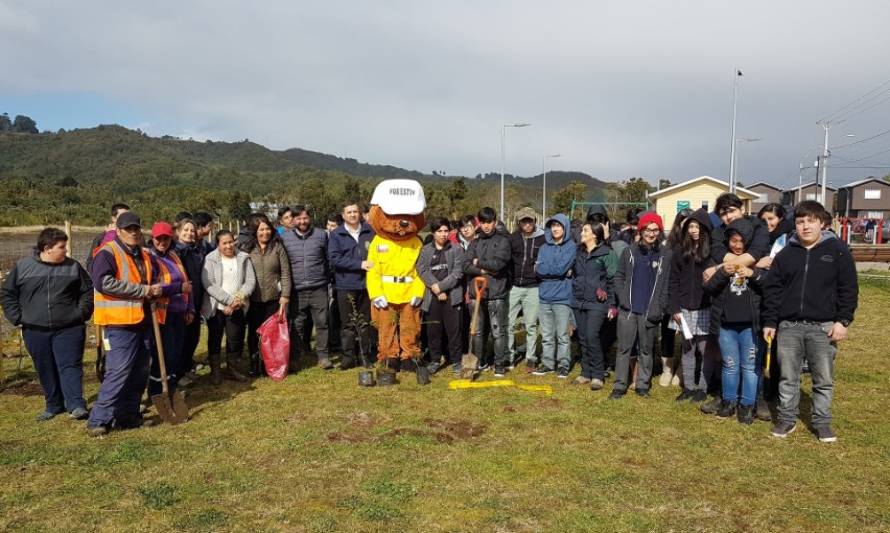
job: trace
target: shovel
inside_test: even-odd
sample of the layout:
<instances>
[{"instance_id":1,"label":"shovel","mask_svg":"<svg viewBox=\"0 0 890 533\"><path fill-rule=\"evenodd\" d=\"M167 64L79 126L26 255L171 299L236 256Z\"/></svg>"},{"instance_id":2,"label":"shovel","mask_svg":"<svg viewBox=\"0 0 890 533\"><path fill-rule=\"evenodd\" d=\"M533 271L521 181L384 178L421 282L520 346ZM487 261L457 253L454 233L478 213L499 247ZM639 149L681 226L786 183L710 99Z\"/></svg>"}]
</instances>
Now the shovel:
<instances>
[{"instance_id":1,"label":"shovel","mask_svg":"<svg viewBox=\"0 0 890 533\"><path fill-rule=\"evenodd\" d=\"M770 377L771 349L772 341L773 341L772 337L767 338L766 359L764 372L764 376L769 379Z\"/></svg>"},{"instance_id":2,"label":"shovel","mask_svg":"<svg viewBox=\"0 0 890 533\"><path fill-rule=\"evenodd\" d=\"M101 325L95 325L96 349L95 373L98 381L101 383L104 379L106 368L106 361L102 343L103 343L103 337L104 331Z\"/></svg>"},{"instance_id":3,"label":"shovel","mask_svg":"<svg viewBox=\"0 0 890 533\"><path fill-rule=\"evenodd\" d=\"M161 334L156 314L156 303L151 303L151 315L156 345L157 347L160 376L162 387L162 393L151 396L151 400L162 419L166 422L172 425L176 425L186 421L188 417L188 408L185 402L185 397L181 391L177 391L171 395L168 386L168 380Z\"/></svg>"},{"instance_id":4,"label":"shovel","mask_svg":"<svg viewBox=\"0 0 890 533\"><path fill-rule=\"evenodd\" d=\"M473 279L475 290L475 305L471 319L470 330L469 352L463 355L461 363L461 377L465 379L475 379L478 366L478 356L473 353L473 336L477 333L480 308L482 295L487 287L487 279L483 276L478 276Z\"/></svg>"}]
</instances>

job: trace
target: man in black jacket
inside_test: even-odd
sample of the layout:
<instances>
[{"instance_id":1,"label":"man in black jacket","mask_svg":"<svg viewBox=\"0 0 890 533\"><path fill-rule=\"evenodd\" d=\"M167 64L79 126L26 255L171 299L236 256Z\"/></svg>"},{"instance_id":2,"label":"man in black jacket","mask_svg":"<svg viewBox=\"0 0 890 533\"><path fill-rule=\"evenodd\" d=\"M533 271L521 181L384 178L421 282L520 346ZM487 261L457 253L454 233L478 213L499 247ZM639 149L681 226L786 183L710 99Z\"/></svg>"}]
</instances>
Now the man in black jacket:
<instances>
[{"instance_id":1,"label":"man in black jacket","mask_svg":"<svg viewBox=\"0 0 890 533\"><path fill-rule=\"evenodd\" d=\"M518 227L509 237L513 267L512 286L509 293L509 304L506 348L508 365L512 366L517 359L514 335L519 312L522 311L526 334L526 347L525 354L528 372L534 372L538 362L536 347L537 343L539 297L538 291L539 279L534 271L539 249L545 244L545 232L536 226L536 216L533 208L525 207L518 210L516 217Z\"/></svg>"},{"instance_id":2,"label":"man in black jacket","mask_svg":"<svg viewBox=\"0 0 890 533\"><path fill-rule=\"evenodd\" d=\"M74 260L66 256L67 234L56 228L46 228L39 235L35 254L18 261L9 272L0 291L4 315L14 325L22 327L22 336L33 361L46 401L44 412L37 416L38 421L47 420L67 410L73 419L87 418L86 402L83 396L83 355L85 336L85 323L93 312L93 286L85 270Z\"/></svg>"},{"instance_id":3,"label":"man in black jacket","mask_svg":"<svg viewBox=\"0 0 890 533\"><path fill-rule=\"evenodd\" d=\"M772 430L772 436L784 438L795 430L800 397L800 374L803 361L808 361L812 380L812 426L820 442L834 442L836 437L830 426L831 418L830 409L833 395L834 363L838 342L844 340L858 303L858 283L855 265L848 247L831 232L822 230L823 224L830 220L830 216L819 202L803 201L795 209L795 234L773 260L765 286L762 316L764 339L777 339L781 375L779 385L778 419Z\"/></svg>"},{"instance_id":4,"label":"man in black jacket","mask_svg":"<svg viewBox=\"0 0 890 533\"><path fill-rule=\"evenodd\" d=\"M467 281L470 298L470 313L476 305L481 305L478 324L473 339L473 352L482 359L486 338L481 322L487 317L494 342L494 362L496 375L505 374L507 361L506 346L507 302L510 285L509 281L511 253L508 237L497 231L497 215L493 208L483 207L477 215L480 225L480 230L476 239L472 241L465 255L464 270L468 277ZM477 302L472 278L484 275L488 284L487 289L482 295L482 302ZM490 364L486 361L482 360L479 369L485 369Z\"/></svg>"}]
</instances>

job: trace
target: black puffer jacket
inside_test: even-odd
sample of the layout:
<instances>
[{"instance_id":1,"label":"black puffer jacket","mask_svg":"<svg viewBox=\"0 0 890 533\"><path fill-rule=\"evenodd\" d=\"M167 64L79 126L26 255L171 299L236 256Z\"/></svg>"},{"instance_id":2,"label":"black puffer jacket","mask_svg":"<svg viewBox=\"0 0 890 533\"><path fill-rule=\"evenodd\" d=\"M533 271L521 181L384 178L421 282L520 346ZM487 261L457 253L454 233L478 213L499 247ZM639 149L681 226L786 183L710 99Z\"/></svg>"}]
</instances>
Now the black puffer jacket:
<instances>
[{"instance_id":1,"label":"black puffer jacket","mask_svg":"<svg viewBox=\"0 0 890 533\"><path fill-rule=\"evenodd\" d=\"M578 246L573 269L572 287L573 291L573 307L580 309L595 309L611 307L617 307L617 301L614 289L613 277L617 269L618 259L609 244L602 244L589 253L583 244ZM600 301L597 295L597 288L606 291L607 297L605 301Z\"/></svg>"},{"instance_id":2,"label":"black puffer jacket","mask_svg":"<svg viewBox=\"0 0 890 533\"><path fill-rule=\"evenodd\" d=\"M12 324L51 329L63 328L85 323L93 313L93 286L89 276L80 264L71 258L66 258L61 264L43 263L36 254L18 261L9 273L1 290L3 310L6 317Z\"/></svg>"}]
</instances>

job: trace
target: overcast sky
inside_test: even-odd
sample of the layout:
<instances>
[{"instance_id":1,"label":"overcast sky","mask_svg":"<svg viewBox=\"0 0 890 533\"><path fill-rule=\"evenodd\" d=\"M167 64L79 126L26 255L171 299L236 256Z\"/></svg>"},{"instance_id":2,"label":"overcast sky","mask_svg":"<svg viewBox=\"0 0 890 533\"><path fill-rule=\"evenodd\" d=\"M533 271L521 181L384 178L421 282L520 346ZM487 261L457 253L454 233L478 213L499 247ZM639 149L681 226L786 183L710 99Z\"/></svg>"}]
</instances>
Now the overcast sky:
<instances>
[{"instance_id":1,"label":"overcast sky","mask_svg":"<svg viewBox=\"0 0 890 533\"><path fill-rule=\"evenodd\" d=\"M737 137L762 138L758 143L740 143L739 170L743 183L764 180L781 185L796 184L799 160L810 165L824 133L815 121L889 79L890 3L885 0L828 1L585 1L569 2L287 1L53 2L0 0L0 112L30 115L41 129L84 127L115 122L151 133L219 140L250 139L275 149L299 147L382 164L467 175L500 168L500 131L505 122L531 122L533 127L507 131L507 171L521 175L540 174L542 154L560 152L564 157L550 161L552 168L581 171L609 180L639 176L676 181L705 174L723 178L728 176L733 67L742 69ZM835 184L861 176L890 173L890 151L853 163L844 163L890 148L890 134L834 151L833 166L875 165L886 169L830 169ZM889 100L832 128L832 144L846 144L890 129Z\"/></svg>"}]
</instances>

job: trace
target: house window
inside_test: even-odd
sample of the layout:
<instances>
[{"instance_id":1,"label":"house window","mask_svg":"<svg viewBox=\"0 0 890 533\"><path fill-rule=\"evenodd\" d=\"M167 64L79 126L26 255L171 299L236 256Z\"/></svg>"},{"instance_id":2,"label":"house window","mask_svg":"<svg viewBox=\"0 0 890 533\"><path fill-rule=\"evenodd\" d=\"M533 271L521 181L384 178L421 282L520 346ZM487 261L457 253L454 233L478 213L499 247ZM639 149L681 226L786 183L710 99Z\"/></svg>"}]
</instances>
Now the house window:
<instances>
[{"instance_id":1,"label":"house window","mask_svg":"<svg viewBox=\"0 0 890 533\"><path fill-rule=\"evenodd\" d=\"M807 200L816 200L816 193L806 193L805 198Z\"/></svg>"},{"instance_id":2,"label":"house window","mask_svg":"<svg viewBox=\"0 0 890 533\"><path fill-rule=\"evenodd\" d=\"M753 200L754 203L767 203L768 201L768 195L765 193L761 193L756 195L756 196Z\"/></svg>"},{"instance_id":3,"label":"house window","mask_svg":"<svg viewBox=\"0 0 890 533\"><path fill-rule=\"evenodd\" d=\"M709 201L707 200L703 200L701 203L701 208L708 212L709 209Z\"/></svg>"},{"instance_id":4,"label":"house window","mask_svg":"<svg viewBox=\"0 0 890 533\"><path fill-rule=\"evenodd\" d=\"M864 199L869 200L881 200L881 189L864 189Z\"/></svg>"},{"instance_id":5,"label":"house window","mask_svg":"<svg viewBox=\"0 0 890 533\"><path fill-rule=\"evenodd\" d=\"M867 212L866 213L865 218L876 219L883 219L884 215L883 211L869 211Z\"/></svg>"}]
</instances>

